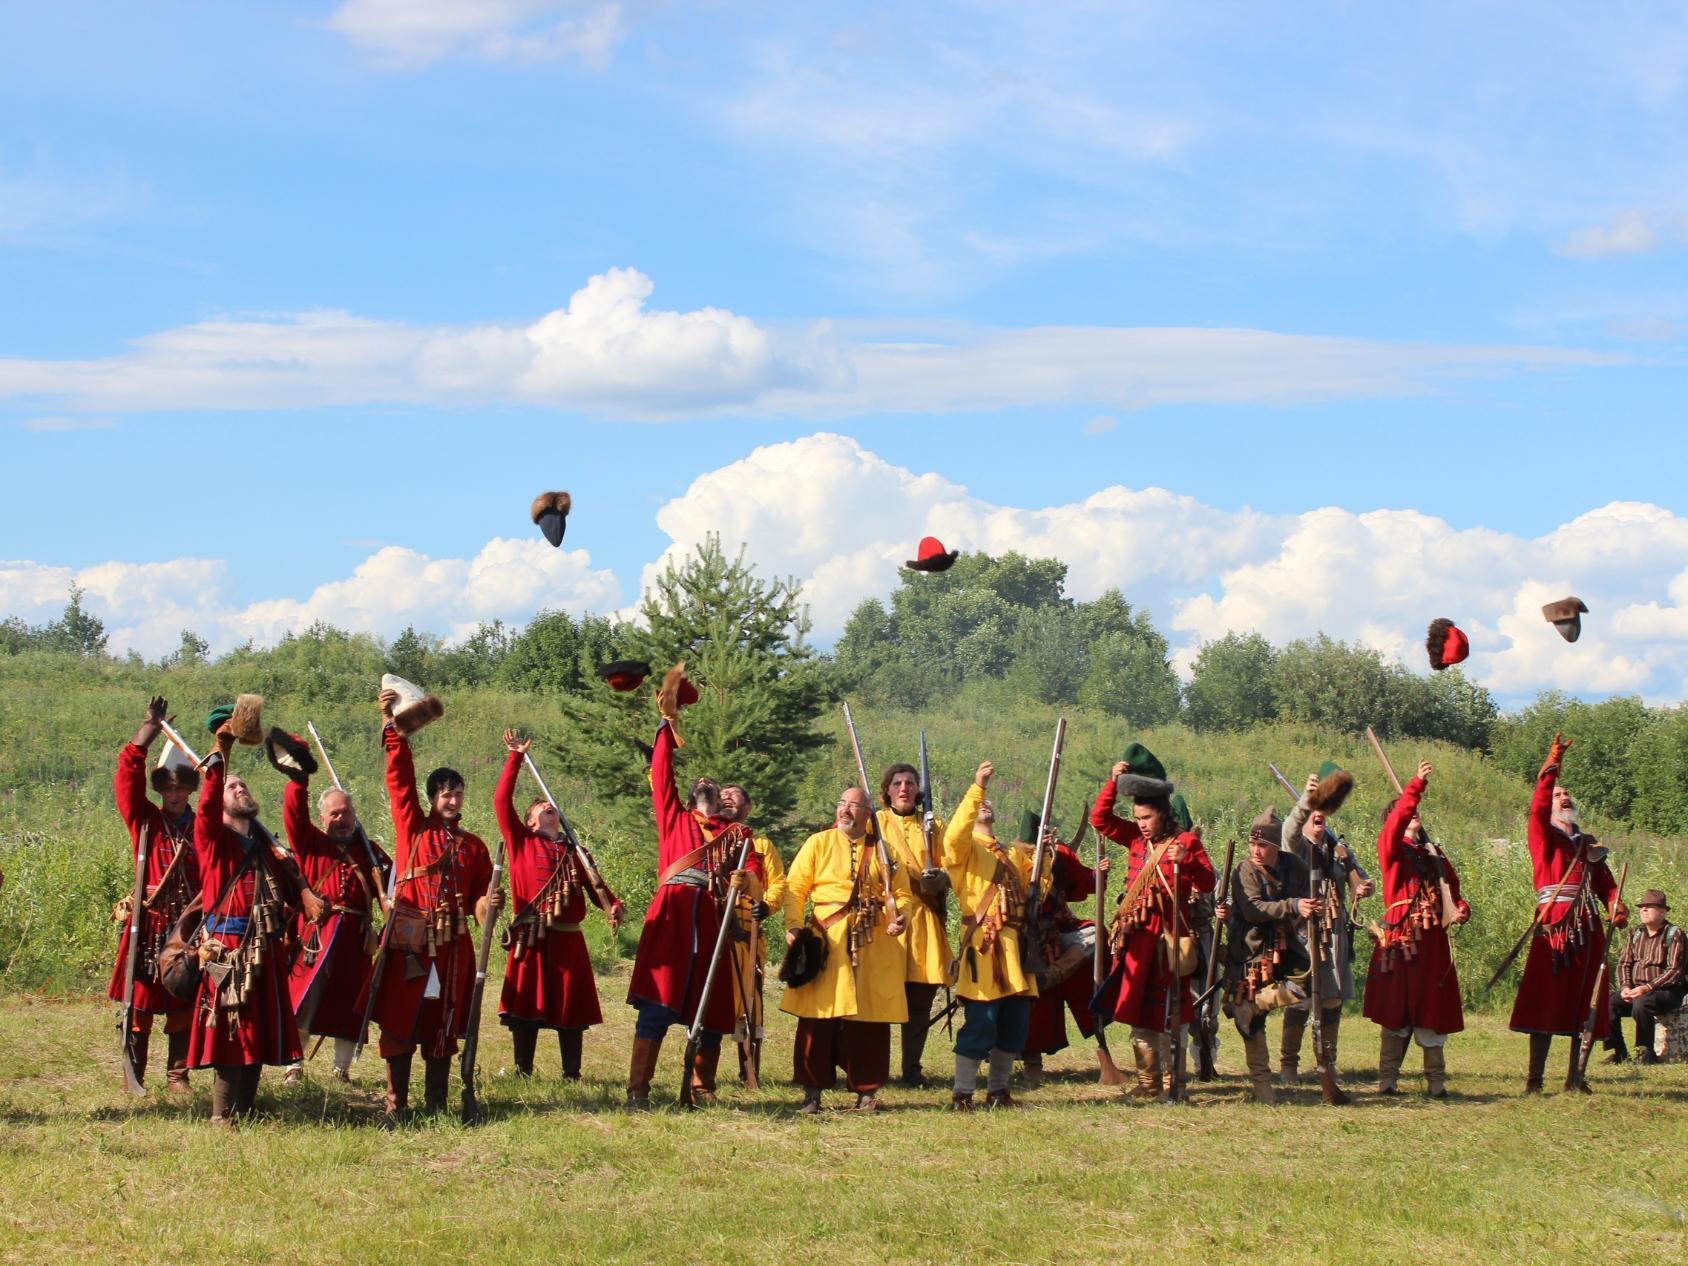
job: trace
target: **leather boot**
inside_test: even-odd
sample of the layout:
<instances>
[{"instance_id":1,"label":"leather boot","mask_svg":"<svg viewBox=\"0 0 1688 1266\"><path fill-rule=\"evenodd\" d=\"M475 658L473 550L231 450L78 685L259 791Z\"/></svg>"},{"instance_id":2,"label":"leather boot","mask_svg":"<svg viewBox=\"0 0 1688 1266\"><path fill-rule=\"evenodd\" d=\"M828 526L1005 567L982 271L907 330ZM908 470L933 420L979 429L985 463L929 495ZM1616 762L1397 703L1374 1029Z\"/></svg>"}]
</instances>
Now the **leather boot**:
<instances>
[{"instance_id":1,"label":"leather boot","mask_svg":"<svg viewBox=\"0 0 1688 1266\"><path fill-rule=\"evenodd\" d=\"M1546 1062L1550 1051L1552 1035L1544 1034L1530 1034L1529 1039L1529 1060L1525 1094L1537 1094L1542 1093Z\"/></svg>"},{"instance_id":2,"label":"leather boot","mask_svg":"<svg viewBox=\"0 0 1688 1266\"><path fill-rule=\"evenodd\" d=\"M1409 1041L1408 1037L1384 1031L1380 1039L1378 1094L1388 1096L1398 1095L1398 1079ZM1429 1048L1425 1048L1427 1061Z\"/></svg>"},{"instance_id":3,"label":"leather boot","mask_svg":"<svg viewBox=\"0 0 1688 1266\"><path fill-rule=\"evenodd\" d=\"M564 1079L571 1081L580 1081L582 1076L581 1069L584 1031L578 1027L558 1030L559 1047Z\"/></svg>"},{"instance_id":4,"label":"leather boot","mask_svg":"<svg viewBox=\"0 0 1688 1266\"><path fill-rule=\"evenodd\" d=\"M384 1108L385 1122L388 1126L394 1125L409 1112L408 1096L412 1070L412 1054L407 1054L386 1058L386 1091Z\"/></svg>"},{"instance_id":5,"label":"leather boot","mask_svg":"<svg viewBox=\"0 0 1688 1266\"><path fill-rule=\"evenodd\" d=\"M633 1043L629 1079L625 1107L634 1110L647 1110L650 1105L649 1098L651 1082L656 1068L663 1040L662 1038L645 1038L636 1036Z\"/></svg>"},{"instance_id":6,"label":"leather boot","mask_svg":"<svg viewBox=\"0 0 1688 1266\"><path fill-rule=\"evenodd\" d=\"M512 1025L510 1029L513 1046L513 1056L516 1076L532 1077L538 1032L536 1027L529 1025Z\"/></svg>"},{"instance_id":7,"label":"leather boot","mask_svg":"<svg viewBox=\"0 0 1688 1266\"><path fill-rule=\"evenodd\" d=\"M424 1058L424 1110L433 1114L446 1110L449 1084L451 1056Z\"/></svg>"},{"instance_id":8,"label":"leather boot","mask_svg":"<svg viewBox=\"0 0 1688 1266\"><path fill-rule=\"evenodd\" d=\"M230 1129L235 1128L236 1121L234 1111L240 1073L240 1066L214 1065L213 1070L213 1079L211 1099L211 1120L214 1124Z\"/></svg>"},{"instance_id":9,"label":"leather boot","mask_svg":"<svg viewBox=\"0 0 1688 1266\"><path fill-rule=\"evenodd\" d=\"M1306 1031L1306 1024L1296 1016L1286 1013L1281 1037L1280 1054L1280 1082L1286 1089L1298 1085L1300 1055Z\"/></svg>"},{"instance_id":10,"label":"leather boot","mask_svg":"<svg viewBox=\"0 0 1688 1266\"><path fill-rule=\"evenodd\" d=\"M1445 1082L1446 1071L1445 1054L1445 1045L1423 1047L1423 1062L1427 1085L1427 1095L1433 1099L1446 1099L1448 1095Z\"/></svg>"},{"instance_id":11,"label":"leather boot","mask_svg":"<svg viewBox=\"0 0 1688 1266\"><path fill-rule=\"evenodd\" d=\"M900 1082L907 1088L923 1088L927 1084L922 1067L923 1054L930 1027L923 1016L916 1021L901 1024L901 1049L902 1061Z\"/></svg>"},{"instance_id":12,"label":"leather boot","mask_svg":"<svg viewBox=\"0 0 1688 1266\"><path fill-rule=\"evenodd\" d=\"M1276 1103L1276 1091L1274 1086L1266 1034L1262 1031L1244 1039L1245 1061L1251 1083L1254 1100L1258 1103L1271 1105Z\"/></svg>"},{"instance_id":13,"label":"leather boot","mask_svg":"<svg viewBox=\"0 0 1688 1266\"><path fill-rule=\"evenodd\" d=\"M138 1082L144 1085L149 1056L150 1032L130 1031L130 1048L133 1053L134 1068Z\"/></svg>"},{"instance_id":14,"label":"leather boot","mask_svg":"<svg viewBox=\"0 0 1688 1266\"><path fill-rule=\"evenodd\" d=\"M717 1103L717 1074L721 1047L706 1049L700 1047L694 1054L692 1066L688 1074L691 1078L693 1103L699 1106L710 1106Z\"/></svg>"},{"instance_id":15,"label":"leather boot","mask_svg":"<svg viewBox=\"0 0 1688 1266\"><path fill-rule=\"evenodd\" d=\"M262 1069L262 1065L255 1064L243 1066L240 1070L233 1107L236 1117L250 1118L254 1113L256 1095L259 1087Z\"/></svg>"},{"instance_id":16,"label":"leather boot","mask_svg":"<svg viewBox=\"0 0 1688 1266\"><path fill-rule=\"evenodd\" d=\"M167 1072L166 1091L172 1094L190 1094L187 1064L189 1033L184 1031L167 1033Z\"/></svg>"},{"instance_id":17,"label":"leather boot","mask_svg":"<svg viewBox=\"0 0 1688 1266\"><path fill-rule=\"evenodd\" d=\"M819 1115L822 1110L822 1093L820 1089L815 1087L804 1087L804 1101L798 1111L804 1115Z\"/></svg>"},{"instance_id":18,"label":"leather boot","mask_svg":"<svg viewBox=\"0 0 1688 1266\"><path fill-rule=\"evenodd\" d=\"M1136 1064L1138 1084L1131 1097L1158 1098L1163 1094L1163 1082L1160 1045L1153 1035L1137 1036L1135 1031L1132 1042Z\"/></svg>"},{"instance_id":19,"label":"leather boot","mask_svg":"<svg viewBox=\"0 0 1688 1266\"><path fill-rule=\"evenodd\" d=\"M1215 1081L1218 1076L1216 1065L1216 1035L1209 1033L1198 1023L1193 1032L1197 1055L1197 1064L1195 1080L1203 1083Z\"/></svg>"},{"instance_id":20,"label":"leather boot","mask_svg":"<svg viewBox=\"0 0 1688 1266\"><path fill-rule=\"evenodd\" d=\"M1040 1085L1044 1078L1044 1065L1042 1052L1023 1052L1024 1077L1027 1084L1033 1086Z\"/></svg>"},{"instance_id":21,"label":"leather boot","mask_svg":"<svg viewBox=\"0 0 1688 1266\"><path fill-rule=\"evenodd\" d=\"M1564 1090L1568 1092L1579 1092L1583 1094L1593 1094L1592 1089L1579 1071L1579 1060L1581 1045L1580 1035L1573 1035L1570 1041L1570 1056Z\"/></svg>"},{"instance_id":22,"label":"leather boot","mask_svg":"<svg viewBox=\"0 0 1688 1266\"><path fill-rule=\"evenodd\" d=\"M1337 1071L1337 1049L1341 1018L1341 1007L1333 1007L1323 1011L1321 1029L1320 1062L1329 1075L1328 1081L1321 1079L1321 1100L1325 1105L1344 1106L1352 1102L1350 1098L1336 1083Z\"/></svg>"}]
</instances>

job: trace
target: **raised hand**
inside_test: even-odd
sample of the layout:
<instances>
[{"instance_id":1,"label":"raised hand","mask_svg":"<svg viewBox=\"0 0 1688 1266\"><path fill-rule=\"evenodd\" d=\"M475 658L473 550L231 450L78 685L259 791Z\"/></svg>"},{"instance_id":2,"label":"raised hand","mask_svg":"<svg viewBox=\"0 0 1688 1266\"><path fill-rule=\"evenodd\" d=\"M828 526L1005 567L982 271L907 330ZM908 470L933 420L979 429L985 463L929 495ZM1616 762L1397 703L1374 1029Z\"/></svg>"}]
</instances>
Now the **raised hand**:
<instances>
[{"instance_id":1,"label":"raised hand","mask_svg":"<svg viewBox=\"0 0 1688 1266\"><path fill-rule=\"evenodd\" d=\"M1309 776L1305 788L1305 796L1309 797L1317 790L1320 780L1316 773Z\"/></svg>"},{"instance_id":2,"label":"raised hand","mask_svg":"<svg viewBox=\"0 0 1688 1266\"><path fill-rule=\"evenodd\" d=\"M377 699L381 714L385 721L390 723L393 719L393 709L399 698L397 692L391 689L384 689L379 692Z\"/></svg>"},{"instance_id":3,"label":"raised hand","mask_svg":"<svg viewBox=\"0 0 1688 1266\"><path fill-rule=\"evenodd\" d=\"M150 699L147 708L146 720L148 724L158 728L166 718L168 710L166 701L163 697L155 696Z\"/></svg>"},{"instance_id":4,"label":"raised hand","mask_svg":"<svg viewBox=\"0 0 1688 1266\"><path fill-rule=\"evenodd\" d=\"M532 739L523 739L517 731L511 728L506 728L503 732L503 741L507 749L511 752L525 755L531 747Z\"/></svg>"},{"instance_id":5,"label":"raised hand","mask_svg":"<svg viewBox=\"0 0 1688 1266\"><path fill-rule=\"evenodd\" d=\"M987 788L990 780L994 773L994 764L989 760L983 762L978 766L975 776L975 784L982 789Z\"/></svg>"},{"instance_id":6,"label":"raised hand","mask_svg":"<svg viewBox=\"0 0 1688 1266\"><path fill-rule=\"evenodd\" d=\"M1430 762L1424 760L1420 760L1417 767L1417 778L1422 781L1427 781L1432 771L1432 766Z\"/></svg>"},{"instance_id":7,"label":"raised hand","mask_svg":"<svg viewBox=\"0 0 1688 1266\"><path fill-rule=\"evenodd\" d=\"M1130 766L1128 762L1121 760L1115 762L1111 768L1110 779L1116 779L1130 770Z\"/></svg>"}]
</instances>

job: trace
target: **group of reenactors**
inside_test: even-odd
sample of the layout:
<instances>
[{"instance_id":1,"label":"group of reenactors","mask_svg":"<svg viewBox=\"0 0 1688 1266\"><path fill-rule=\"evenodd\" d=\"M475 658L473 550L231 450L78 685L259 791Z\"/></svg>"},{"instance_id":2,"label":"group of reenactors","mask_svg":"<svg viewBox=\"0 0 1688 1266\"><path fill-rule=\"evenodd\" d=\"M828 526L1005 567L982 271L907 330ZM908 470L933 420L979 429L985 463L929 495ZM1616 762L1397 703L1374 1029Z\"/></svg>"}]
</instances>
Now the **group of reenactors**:
<instances>
[{"instance_id":1,"label":"group of reenactors","mask_svg":"<svg viewBox=\"0 0 1688 1266\"><path fill-rule=\"evenodd\" d=\"M1100 837L1093 865L1033 810L1008 841L998 836L986 760L947 823L933 814L914 765L885 769L876 806L860 781L840 789L831 826L808 836L790 864L750 824L746 788L700 776L682 791L676 781L677 719L690 685L674 670L656 693L660 719L648 758L658 881L641 929L626 1001L637 1010L625 1104L648 1108L668 1031L686 1030L682 1102L714 1101L723 1042L735 1044L741 1080L758 1085L763 1027L763 921L777 909L785 920L782 1009L797 1019L792 1071L808 1114L842 1075L856 1109L875 1112L892 1073L892 1028L900 1028L900 1082L923 1087L926 1035L958 1014L948 1106L991 1109L1017 1107L1010 1085L1018 1061L1035 1077L1044 1057L1067 1046L1066 1015L1096 1044L1104 1081L1125 1081L1130 1095L1176 1101L1213 1074L1218 1014L1235 1023L1254 1099L1267 1104L1299 1080L1304 1048L1326 1103L1349 1102L1335 1074L1343 1007L1353 996L1358 901L1381 892L1361 1010L1380 1030L1377 1093L1396 1096L1409 1046L1420 1047L1427 1095L1447 1097L1446 1039L1464 1025L1450 931L1471 917L1454 868L1419 818L1433 769L1424 762L1383 814L1375 880L1330 822L1353 778L1332 764L1311 777L1286 820L1268 808L1250 823L1245 854L1219 872L1159 760L1134 742L1096 793L1085 824ZM515 1074L531 1076L540 1032L556 1031L564 1077L580 1078L583 1033L603 1020L583 927L589 900L616 926L626 913L548 795L517 808L516 790L530 741L510 730L494 800L500 860L463 823L465 779L446 767L417 780L403 699L387 688L379 697L393 848L390 859L364 832L350 797L336 782L310 804L310 749L279 729L261 741L284 776L284 847L261 825L257 800L227 761L252 720L225 706L207 718L214 745L205 759L187 759L159 698L117 760L116 801L136 849L142 912L125 906L110 997L126 1006L125 1058L144 1077L151 1031L162 1016L167 1088L186 1092L190 1068L212 1070L212 1119L229 1125L252 1111L262 1065L282 1065L295 1080L308 1042L333 1041L332 1075L342 1079L373 1023L386 1069L385 1121L407 1116L414 1056L422 1053L425 1110L445 1109L452 1061L478 1010L476 932L510 906L499 1020L510 1032ZM1571 1039L1565 1089L1586 1092L1587 1037L1626 1057L1617 1019L1632 1014L1645 1059L1655 1018L1683 1001L1684 938L1655 890L1607 988L1607 929L1628 925L1619 885L1557 776L1568 744L1556 737L1535 785L1527 831L1538 901L1510 1026L1530 1039L1526 1093L1541 1091L1552 1038ZM1106 1033L1115 1022L1128 1034L1135 1077L1119 1074ZM1283 1012L1278 1068L1273 1071L1265 1019ZM1098 897L1113 870L1125 884L1109 915ZM172 740L149 776L148 750L163 731ZM508 859L509 895L494 877Z\"/></svg>"}]
</instances>

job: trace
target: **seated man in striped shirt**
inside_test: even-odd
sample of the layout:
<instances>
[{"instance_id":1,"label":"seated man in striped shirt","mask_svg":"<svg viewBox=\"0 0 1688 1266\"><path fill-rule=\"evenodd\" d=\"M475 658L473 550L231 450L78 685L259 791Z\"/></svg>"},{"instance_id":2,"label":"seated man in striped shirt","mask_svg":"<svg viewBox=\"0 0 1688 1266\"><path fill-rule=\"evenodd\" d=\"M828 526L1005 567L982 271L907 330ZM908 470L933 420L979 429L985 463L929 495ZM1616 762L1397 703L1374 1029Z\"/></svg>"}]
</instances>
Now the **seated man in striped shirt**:
<instances>
[{"instance_id":1,"label":"seated man in striped shirt","mask_svg":"<svg viewBox=\"0 0 1688 1266\"><path fill-rule=\"evenodd\" d=\"M1634 1019L1638 1063L1657 1063L1654 1038L1656 1018L1681 1006L1688 991L1688 936L1668 920L1669 903L1661 890L1647 890L1638 904L1642 925L1631 931L1621 952L1617 970L1618 989L1610 995L1610 1033L1605 1044L1611 1051L1609 1063L1623 1063L1628 1057L1619 1021L1626 1015Z\"/></svg>"}]
</instances>

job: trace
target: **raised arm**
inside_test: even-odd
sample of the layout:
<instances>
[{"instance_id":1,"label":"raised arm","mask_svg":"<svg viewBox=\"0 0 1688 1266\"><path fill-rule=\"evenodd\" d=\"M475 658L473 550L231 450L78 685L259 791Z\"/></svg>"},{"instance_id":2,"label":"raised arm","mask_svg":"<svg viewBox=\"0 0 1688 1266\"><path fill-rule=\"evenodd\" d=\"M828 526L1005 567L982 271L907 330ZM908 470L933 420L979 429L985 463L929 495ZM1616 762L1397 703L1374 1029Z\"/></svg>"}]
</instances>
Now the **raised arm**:
<instances>
[{"instance_id":1,"label":"raised arm","mask_svg":"<svg viewBox=\"0 0 1688 1266\"><path fill-rule=\"evenodd\" d=\"M674 763L675 738L672 726L665 720L659 724L653 744L650 768L653 813L660 840L667 838L681 827L683 822L689 815L676 791Z\"/></svg>"},{"instance_id":2,"label":"raised arm","mask_svg":"<svg viewBox=\"0 0 1688 1266\"><path fill-rule=\"evenodd\" d=\"M1405 837L1408 825L1417 813L1423 795L1427 787L1427 778L1421 776L1412 778L1397 799L1388 816L1378 837L1378 850L1380 866L1388 866L1394 861L1405 844Z\"/></svg>"},{"instance_id":3,"label":"raised arm","mask_svg":"<svg viewBox=\"0 0 1688 1266\"><path fill-rule=\"evenodd\" d=\"M993 763L986 761L979 766L974 781L969 787L943 833L939 845L938 864L947 869L964 869L971 855L976 819L994 769Z\"/></svg>"},{"instance_id":4,"label":"raised arm","mask_svg":"<svg viewBox=\"0 0 1688 1266\"><path fill-rule=\"evenodd\" d=\"M120 816L132 830L136 829L148 803L146 792L146 762L148 748L159 732L167 712L167 701L161 697L153 697L149 702L145 718L130 741L120 752L114 780L114 796Z\"/></svg>"},{"instance_id":5,"label":"raised arm","mask_svg":"<svg viewBox=\"0 0 1688 1266\"><path fill-rule=\"evenodd\" d=\"M408 858L409 841L422 830L428 818L418 796L413 756L407 738L398 732L397 727L390 722L383 729L382 735L385 752L385 777L391 816L398 838L395 842L395 850Z\"/></svg>"},{"instance_id":6,"label":"raised arm","mask_svg":"<svg viewBox=\"0 0 1688 1266\"><path fill-rule=\"evenodd\" d=\"M283 801L283 827L288 844L295 854L302 855L310 850L313 843L308 784L290 779L285 782Z\"/></svg>"},{"instance_id":7,"label":"raised arm","mask_svg":"<svg viewBox=\"0 0 1688 1266\"><path fill-rule=\"evenodd\" d=\"M1545 849L1553 837L1552 822L1553 794L1562 760L1571 743L1556 732L1547 757L1539 771L1529 810L1529 833L1531 846Z\"/></svg>"},{"instance_id":8,"label":"raised arm","mask_svg":"<svg viewBox=\"0 0 1688 1266\"><path fill-rule=\"evenodd\" d=\"M518 815L514 801L515 791L529 741L520 739L513 731L506 729L504 739L507 749L507 756L495 789L494 802L495 815L499 830L508 848L513 851L526 833L526 825Z\"/></svg>"},{"instance_id":9,"label":"raised arm","mask_svg":"<svg viewBox=\"0 0 1688 1266\"><path fill-rule=\"evenodd\" d=\"M1093 828L1101 835L1115 843L1127 846L1139 836L1135 822L1119 818L1114 811L1118 793L1116 778L1120 772L1124 772L1124 761L1115 765L1115 773L1102 786L1093 805L1090 821Z\"/></svg>"}]
</instances>

